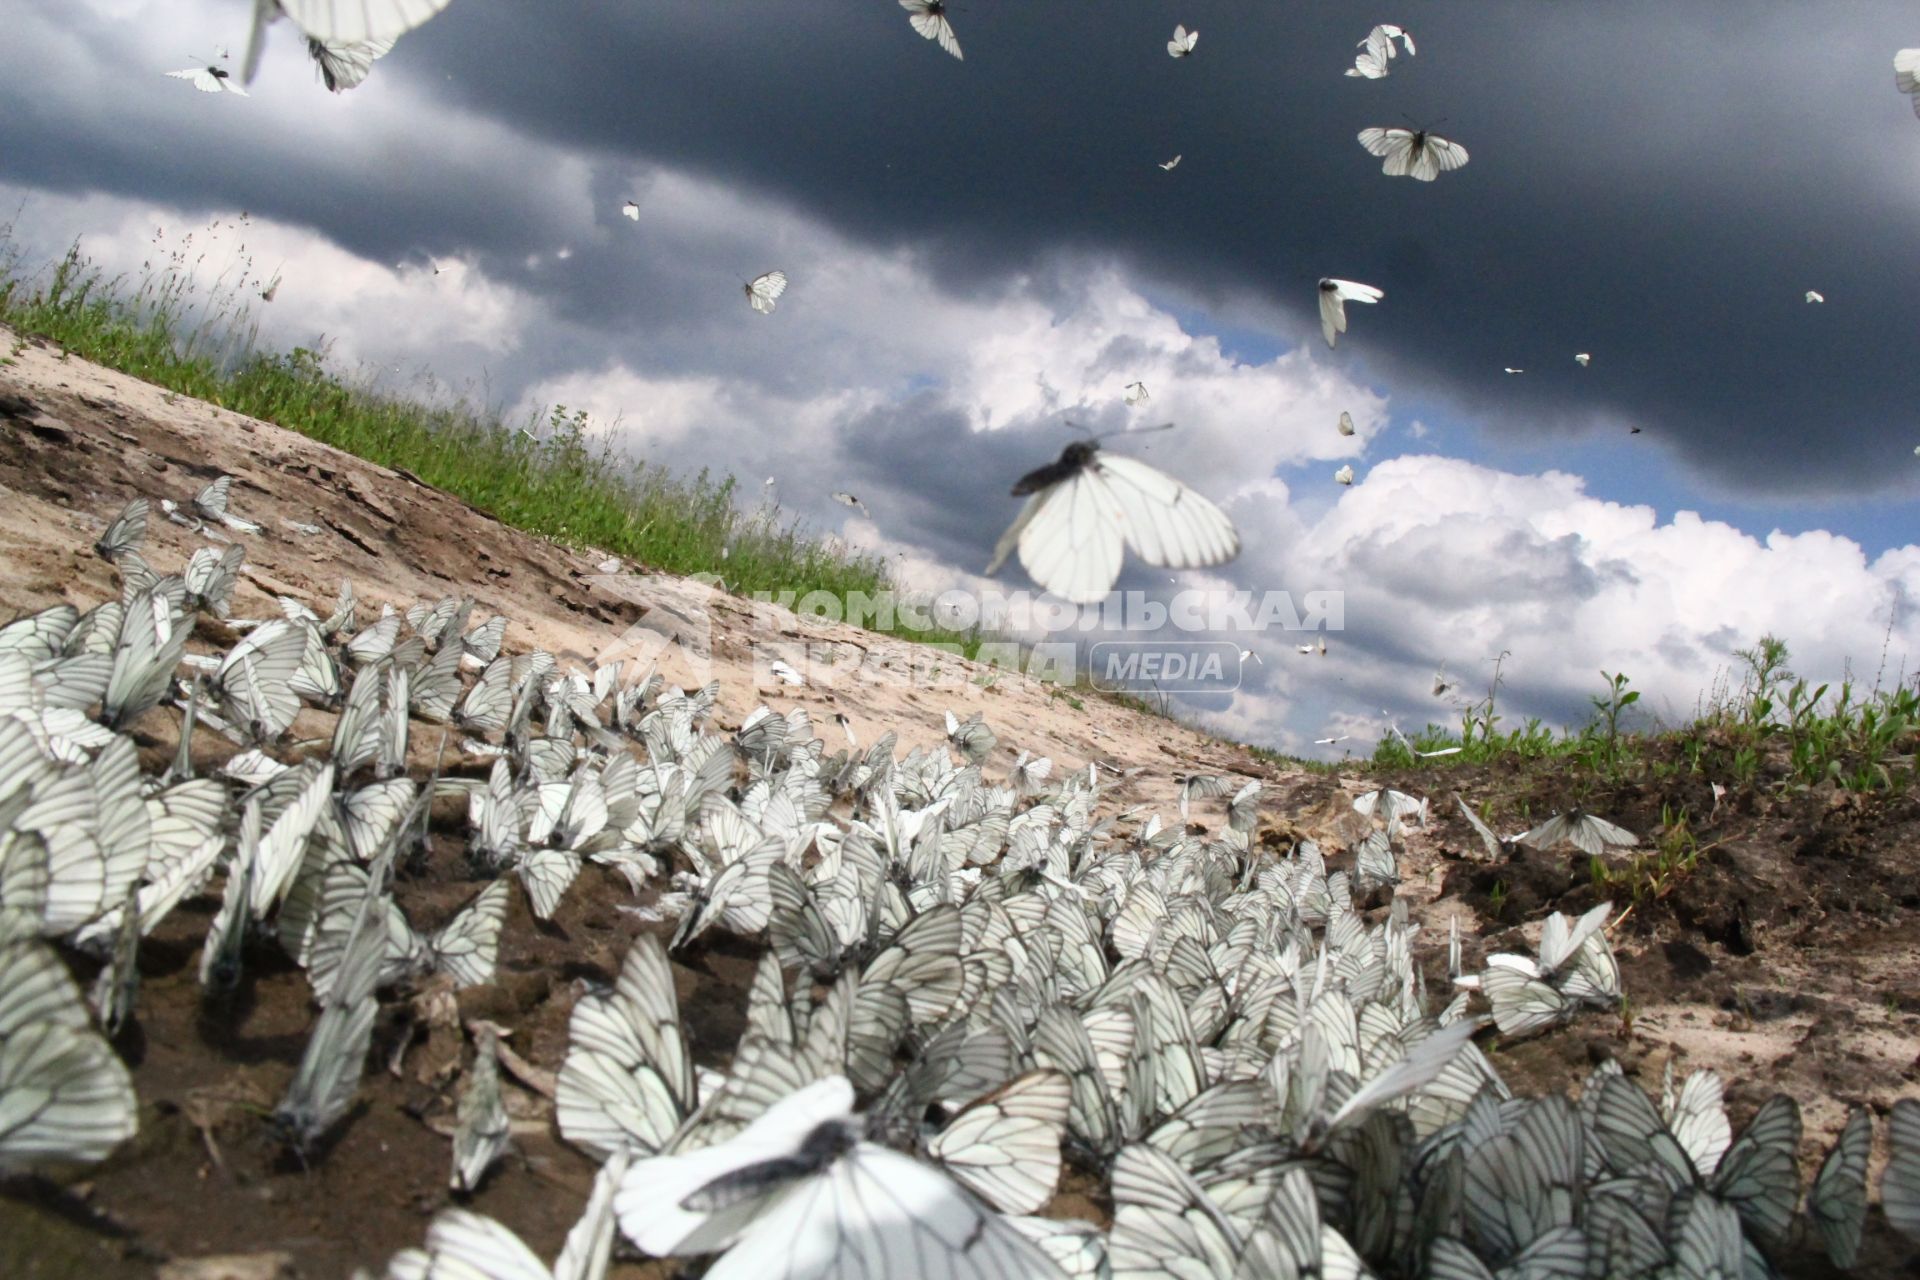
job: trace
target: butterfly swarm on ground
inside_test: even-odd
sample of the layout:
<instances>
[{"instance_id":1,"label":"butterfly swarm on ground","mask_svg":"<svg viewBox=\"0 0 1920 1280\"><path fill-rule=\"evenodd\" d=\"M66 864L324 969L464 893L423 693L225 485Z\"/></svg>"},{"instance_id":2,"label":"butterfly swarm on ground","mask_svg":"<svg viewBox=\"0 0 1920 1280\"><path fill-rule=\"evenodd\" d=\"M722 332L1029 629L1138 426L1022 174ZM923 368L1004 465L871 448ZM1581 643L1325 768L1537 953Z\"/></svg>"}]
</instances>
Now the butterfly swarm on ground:
<instances>
[{"instance_id":1,"label":"butterfly swarm on ground","mask_svg":"<svg viewBox=\"0 0 1920 1280\"><path fill-rule=\"evenodd\" d=\"M709 1276L1406 1275L1746 1275L1795 1236L1801 1211L1836 1266L1860 1257L1872 1119L1857 1111L1803 1189L1798 1105L1776 1095L1736 1131L1711 1071L1667 1080L1656 1099L1607 1062L1572 1101L1515 1096L1483 1049L1485 1001L1501 1039L1544 1034L1623 998L1604 903L1576 920L1551 914L1532 953L1493 953L1473 972L1450 946L1451 1000L1430 1004L1415 950L1425 942L1396 886L1408 828L1428 821L1425 799L1383 787L1354 799L1362 834L1330 857L1313 840L1274 838L1291 821L1259 778L1180 775L1178 823L1116 803L1101 766L1060 771L1032 750L1009 754L983 715L946 716L944 743L901 753L894 735L830 752L805 709L756 708L725 728L718 684L688 691L611 663L583 671L546 652L502 653L498 620L472 625L470 600L423 601L366 619L351 588L324 608L285 596L270 617L227 622L241 637L182 688L181 642L212 602L136 559L138 511L124 510L105 547L129 589L89 613L63 603L0 626L0 1173L29 1173L98 1162L135 1131L134 1080L101 1030L141 1021L141 946L163 921L200 926L206 1021L232 1020L240 971L277 945L284 979L310 985L315 1013L286 1093L258 1129L312 1164L367 1113L359 1107L376 1021L436 1017L456 1038L438 1180L481 1188L526 1110L520 1082L545 1080L560 1138L601 1164L580 1217L551 1267L492 1218L451 1208L387 1265L388 1277L602 1280L618 1232L648 1256L705 1259ZM539 953L512 900L545 919L581 880L646 921L613 975L575 998L559 1062L528 1063L506 1029L460 1022L453 993ZM678 986L719 937L758 956L731 1047L688 1036ZM1893 1228L1920 1235L1920 1104L1895 1104L1881 1197ZM455 906L410 873L429 826L484 883ZM1632 835L1572 809L1523 838L1616 848ZM1045 505L1103 460L1087 442L1025 482ZM1113 1205L1110 1225L1049 1216L1068 1173ZM465 717L434 753L471 764L456 776L410 751L415 723ZM55 948L82 951L101 967L93 1011ZM1188 512L1187 491L1153 472L1158 502L1141 520ZM180 737L146 767L127 727ZM285 729L297 717L332 717L293 744ZM431 814L435 798L464 800L465 817ZM403 1072L412 1035L388 1045Z\"/></svg>"}]
</instances>

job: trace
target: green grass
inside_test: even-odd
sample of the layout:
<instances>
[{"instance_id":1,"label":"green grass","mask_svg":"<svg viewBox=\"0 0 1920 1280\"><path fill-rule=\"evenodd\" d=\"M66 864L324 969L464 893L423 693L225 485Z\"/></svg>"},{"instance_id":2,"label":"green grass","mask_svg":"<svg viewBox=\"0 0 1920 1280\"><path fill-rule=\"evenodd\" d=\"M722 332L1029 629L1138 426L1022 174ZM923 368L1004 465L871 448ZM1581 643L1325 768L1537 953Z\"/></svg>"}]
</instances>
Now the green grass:
<instances>
[{"instance_id":1,"label":"green grass","mask_svg":"<svg viewBox=\"0 0 1920 1280\"><path fill-rule=\"evenodd\" d=\"M811 532L775 505L743 510L732 476L680 475L619 451L608 438L591 436L586 413L554 404L540 421L511 424L498 412L464 401L431 406L352 381L328 367L324 352L301 347L283 354L258 350L249 299L259 291L245 270L204 288L194 279L191 240L139 280L107 276L74 249L50 268L26 272L4 229L0 229L0 321L21 334L42 337L75 354L185 395L281 425L370 461L407 471L515 527L574 546L598 548L651 569L684 575L711 573L736 595L824 592L841 598L893 589L885 561ZM896 622L891 633L976 654L983 636L940 629L911 630Z\"/></svg>"},{"instance_id":2,"label":"green grass","mask_svg":"<svg viewBox=\"0 0 1920 1280\"><path fill-rule=\"evenodd\" d=\"M1458 732L1432 724L1405 740L1391 737L1379 744L1371 762L1380 768L1434 768L1558 760L1582 767L1593 779L1612 782L1635 778L1656 781L1689 775L1735 787L1805 787L1826 783L1850 791L1900 791L1914 783L1916 751L1920 751L1920 691L1904 679L1890 688L1859 689L1852 683L1811 685L1791 672L1786 644L1766 635L1754 647L1733 654L1747 669L1738 689L1717 695L1686 727L1622 729L1623 714L1639 700L1625 674L1602 672L1602 692L1592 697L1595 716L1583 727L1555 732L1536 719L1506 730L1495 708L1500 687L1497 676L1486 697L1465 707ZM1457 754L1426 760L1414 754L1458 746Z\"/></svg>"}]
</instances>

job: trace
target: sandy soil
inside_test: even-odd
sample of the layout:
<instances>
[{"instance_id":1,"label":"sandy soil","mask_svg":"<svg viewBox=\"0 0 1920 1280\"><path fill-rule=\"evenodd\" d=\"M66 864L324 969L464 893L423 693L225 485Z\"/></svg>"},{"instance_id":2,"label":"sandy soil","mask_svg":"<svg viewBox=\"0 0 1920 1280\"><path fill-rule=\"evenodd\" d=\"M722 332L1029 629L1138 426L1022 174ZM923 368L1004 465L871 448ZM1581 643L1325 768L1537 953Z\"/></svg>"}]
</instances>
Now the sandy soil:
<instances>
[{"instance_id":1,"label":"sandy soil","mask_svg":"<svg viewBox=\"0 0 1920 1280\"><path fill-rule=\"evenodd\" d=\"M994 764L1010 766L1017 745L1069 767L1110 766L1119 805L1148 804L1172 820L1176 775L1220 771L1267 779L1261 839L1278 846L1305 834L1342 849L1350 798L1379 780L1271 768L1241 748L1094 697L1075 706L1036 683L894 640L660 578L628 564L607 573L604 554L529 537L407 475L28 342L0 373L0 618L67 600L84 608L118 593L113 571L88 550L108 520L134 495L184 501L219 473L234 475L233 507L269 527L251 537L234 615L266 617L284 593L326 613L344 576L362 600L405 605L459 593L508 618L508 649L543 648L582 667L665 615L711 619L710 674L721 682L720 723L731 728L757 703L806 707L831 745L840 711L863 744L892 729L905 747L940 742L943 710L981 711L1002 736ZM190 900L143 948L139 1018L121 1042L142 1101L140 1136L79 1183L12 1186L0 1194L0 1230L13 1276L334 1277L419 1241L429 1216L450 1202L446 1165L460 1042L433 992L384 1008L375 1052L358 1111L324 1159L305 1170L278 1152L259 1123L289 1080L311 1018L305 976L265 947L248 956L250 979L231 1010L203 1010L194 964L214 903ZM1804 1108L1809 1169L1855 1102L1883 1111L1895 1098L1920 1094L1920 802L1808 793L1743 800L1700 829L1702 865L1670 895L1640 902L1617 931L1631 1018L1599 1017L1494 1056L1515 1086L1564 1088L1609 1054L1656 1090L1662 1065L1714 1066L1726 1076L1736 1124L1772 1090L1791 1091ZM509 1087L518 1150L471 1200L551 1258L585 1197L593 1165L554 1139L539 1084L563 1056L567 1015L585 980L609 980L639 924L624 883L590 866L552 923L535 923L516 896L495 984L461 993L459 1013L500 1021L530 1072ZM1442 990L1447 917L1460 914L1471 958L1509 943L1508 926L1594 900L1584 862L1541 854L1493 867L1445 796L1455 788L1511 814L1568 804L1569 778L1453 768L1387 780L1434 800L1434 825L1409 840L1400 890L1430 929L1422 964ZM722 940L675 965L696 1056L707 1062L731 1050L757 948ZM454 842L441 842L422 872L396 886L409 915L431 927L470 895ZM1706 779L1573 796L1640 831L1657 826L1663 801L1707 813ZM862 678L795 690L764 670L769 651L804 669L918 670L919 681ZM170 570L206 541L155 511L146 558ZM1861 1274L1905 1275L1916 1262L1874 1217ZM151 764L172 753L177 719L158 711L135 726ZM689 685L708 675L671 650L660 669ZM1803 1252L1792 1273L1825 1274L1824 1264ZM308 712L295 734L324 732L327 718ZM654 1274L618 1263L614 1275Z\"/></svg>"}]
</instances>

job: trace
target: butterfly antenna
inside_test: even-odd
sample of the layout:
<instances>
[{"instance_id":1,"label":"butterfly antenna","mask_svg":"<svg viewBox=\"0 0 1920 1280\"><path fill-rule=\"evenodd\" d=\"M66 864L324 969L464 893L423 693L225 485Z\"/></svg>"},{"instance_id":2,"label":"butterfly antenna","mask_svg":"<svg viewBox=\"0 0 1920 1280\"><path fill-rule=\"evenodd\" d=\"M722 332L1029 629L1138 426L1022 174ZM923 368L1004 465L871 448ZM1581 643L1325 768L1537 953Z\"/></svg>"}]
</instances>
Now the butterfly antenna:
<instances>
[{"instance_id":1,"label":"butterfly antenna","mask_svg":"<svg viewBox=\"0 0 1920 1280\"><path fill-rule=\"evenodd\" d=\"M1096 441L1129 434L1141 434L1173 429L1176 424L1172 422L1165 422L1154 426L1131 428L1125 428L1099 436L1093 437Z\"/></svg>"}]
</instances>

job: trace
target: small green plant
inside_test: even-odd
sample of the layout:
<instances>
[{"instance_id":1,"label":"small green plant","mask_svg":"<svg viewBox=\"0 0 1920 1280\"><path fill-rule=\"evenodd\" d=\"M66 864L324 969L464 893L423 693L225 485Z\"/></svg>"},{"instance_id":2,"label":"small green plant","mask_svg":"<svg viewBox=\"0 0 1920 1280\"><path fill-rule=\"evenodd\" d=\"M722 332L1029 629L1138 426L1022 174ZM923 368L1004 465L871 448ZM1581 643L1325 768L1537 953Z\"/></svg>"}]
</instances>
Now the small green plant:
<instances>
[{"instance_id":1,"label":"small green plant","mask_svg":"<svg viewBox=\"0 0 1920 1280\"><path fill-rule=\"evenodd\" d=\"M1602 677L1607 683L1606 692L1589 699L1605 726L1605 752L1607 765L1610 770L1618 764L1619 719L1623 711L1640 699L1640 692L1628 690L1629 678L1623 673L1609 673L1602 669Z\"/></svg>"},{"instance_id":2,"label":"small green plant","mask_svg":"<svg viewBox=\"0 0 1920 1280\"><path fill-rule=\"evenodd\" d=\"M1658 900L1672 893L1696 868L1703 850L1692 833L1686 809L1663 806L1661 827L1653 850L1633 856L1616 867L1597 857L1590 859L1589 876L1595 891L1609 897L1628 897L1635 905L1645 900Z\"/></svg>"},{"instance_id":3,"label":"small green plant","mask_svg":"<svg viewBox=\"0 0 1920 1280\"><path fill-rule=\"evenodd\" d=\"M1496 879L1490 889L1488 895L1488 900L1490 911L1497 920L1505 915L1505 907L1508 900L1508 889L1504 880Z\"/></svg>"}]
</instances>

